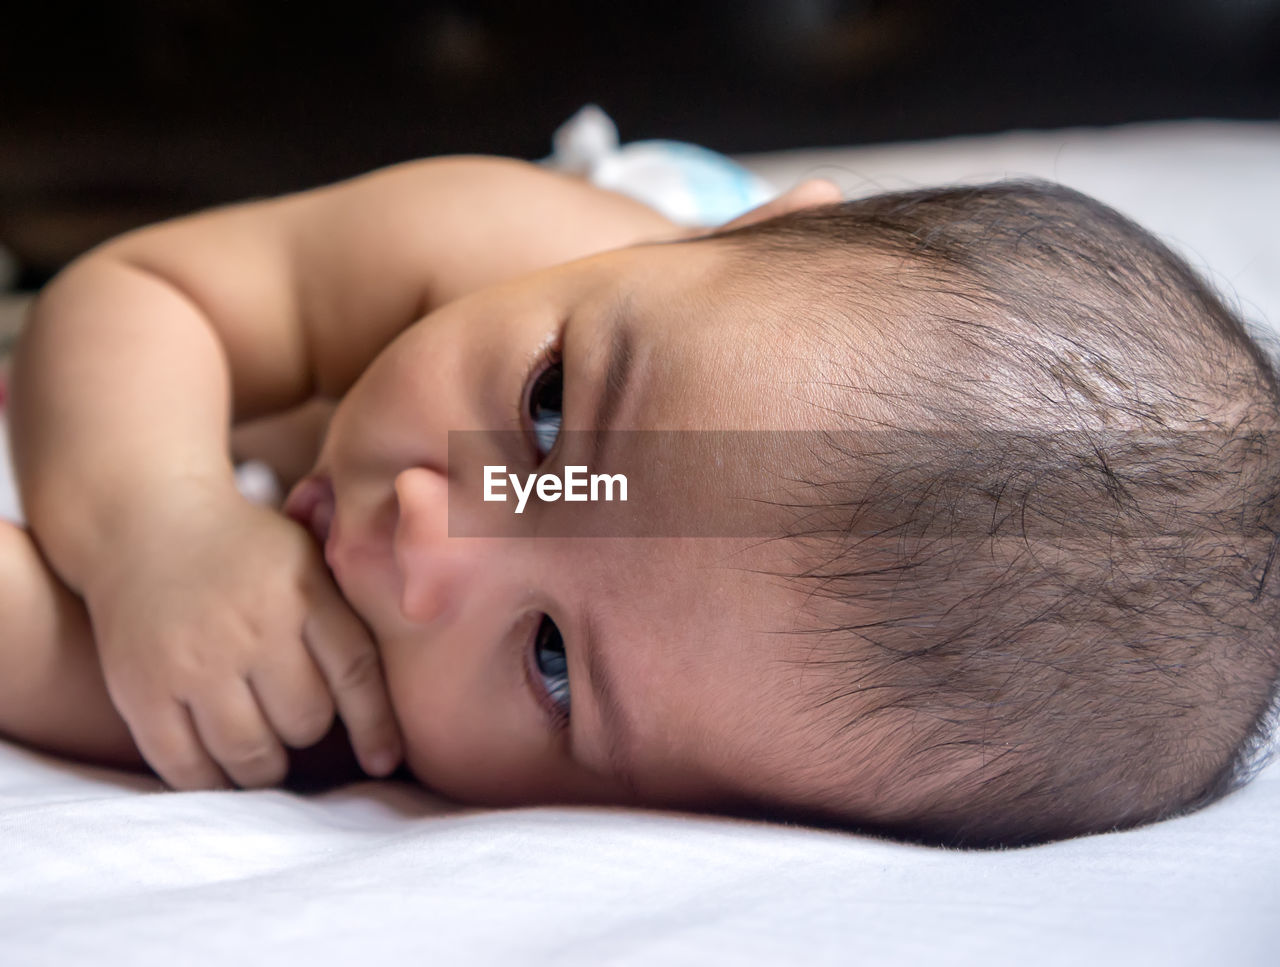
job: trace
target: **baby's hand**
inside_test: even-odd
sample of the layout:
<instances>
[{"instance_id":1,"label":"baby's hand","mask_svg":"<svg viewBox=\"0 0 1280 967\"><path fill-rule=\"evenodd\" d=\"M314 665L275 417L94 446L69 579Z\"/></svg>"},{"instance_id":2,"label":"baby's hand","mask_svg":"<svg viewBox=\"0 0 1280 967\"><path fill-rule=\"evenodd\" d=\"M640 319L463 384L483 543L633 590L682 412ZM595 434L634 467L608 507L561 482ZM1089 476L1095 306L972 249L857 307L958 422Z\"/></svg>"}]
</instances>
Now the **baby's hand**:
<instances>
[{"instance_id":1,"label":"baby's hand","mask_svg":"<svg viewBox=\"0 0 1280 967\"><path fill-rule=\"evenodd\" d=\"M109 694L144 758L160 777L177 790L228 788L227 778L242 787L270 786L283 780L289 766L284 746L305 747L321 739L331 726L336 704L362 766L373 775L386 775L399 763L401 744L376 648L367 630L340 594L309 535L299 525L266 508L254 506L233 491L191 486L151 507L145 525L117 555L114 567L84 589Z\"/></svg>"}]
</instances>

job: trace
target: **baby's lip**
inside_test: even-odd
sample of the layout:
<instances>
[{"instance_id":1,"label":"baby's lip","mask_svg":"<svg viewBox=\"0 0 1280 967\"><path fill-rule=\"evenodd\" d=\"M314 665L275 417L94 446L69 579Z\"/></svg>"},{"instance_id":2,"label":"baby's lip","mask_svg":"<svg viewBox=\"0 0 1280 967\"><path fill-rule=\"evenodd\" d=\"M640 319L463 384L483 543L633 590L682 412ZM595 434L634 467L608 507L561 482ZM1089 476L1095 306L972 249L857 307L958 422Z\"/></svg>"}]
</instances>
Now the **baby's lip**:
<instances>
[{"instance_id":1,"label":"baby's lip","mask_svg":"<svg viewBox=\"0 0 1280 967\"><path fill-rule=\"evenodd\" d=\"M302 479L292 489L283 506L284 514L308 529L323 548L327 540L334 515L335 502L333 484L326 476L312 474Z\"/></svg>"}]
</instances>

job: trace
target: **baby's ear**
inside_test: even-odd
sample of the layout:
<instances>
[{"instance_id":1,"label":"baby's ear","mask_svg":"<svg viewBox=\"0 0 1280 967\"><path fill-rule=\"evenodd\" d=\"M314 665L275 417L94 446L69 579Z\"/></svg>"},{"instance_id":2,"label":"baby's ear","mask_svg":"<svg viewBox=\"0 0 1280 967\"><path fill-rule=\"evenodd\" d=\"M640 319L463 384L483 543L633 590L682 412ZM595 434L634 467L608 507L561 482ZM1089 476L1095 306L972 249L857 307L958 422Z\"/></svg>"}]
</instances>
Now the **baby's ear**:
<instances>
[{"instance_id":1,"label":"baby's ear","mask_svg":"<svg viewBox=\"0 0 1280 967\"><path fill-rule=\"evenodd\" d=\"M821 178L812 178L801 182L777 197L739 216L721 227L720 231L739 228L801 209L836 203L843 200L843 195L839 187L832 181Z\"/></svg>"}]
</instances>

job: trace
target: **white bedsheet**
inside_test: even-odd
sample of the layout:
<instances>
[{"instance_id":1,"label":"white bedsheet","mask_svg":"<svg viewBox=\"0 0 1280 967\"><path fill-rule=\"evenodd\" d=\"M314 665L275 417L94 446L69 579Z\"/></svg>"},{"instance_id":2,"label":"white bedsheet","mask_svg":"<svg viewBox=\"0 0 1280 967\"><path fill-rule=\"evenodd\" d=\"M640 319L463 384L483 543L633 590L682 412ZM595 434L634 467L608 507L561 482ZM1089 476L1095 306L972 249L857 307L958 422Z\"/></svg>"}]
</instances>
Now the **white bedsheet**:
<instances>
[{"instance_id":1,"label":"white bedsheet","mask_svg":"<svg viewBox=\"0 0 1280 967\"><path fill-rule=\"evenodd\" d=\"M346 963L765 964L1273 964L1280 960L1280 764L1270 767L1252 785L1196 815L1141 829L1021 850L967 853L893 844L851 835L725 820L602 809L460 810L402 783L365 783L310 797L281 791L171 794L151 779L62 762L0 742L0 964ZM1124 209L1191 253L1255 320L1280 321L1280 126L1201 124L1026 135L752 159L752 164L783 187L805 172L833 176L851 190L1032 173L1065 181Z\"/></svg>"}]
</instances>

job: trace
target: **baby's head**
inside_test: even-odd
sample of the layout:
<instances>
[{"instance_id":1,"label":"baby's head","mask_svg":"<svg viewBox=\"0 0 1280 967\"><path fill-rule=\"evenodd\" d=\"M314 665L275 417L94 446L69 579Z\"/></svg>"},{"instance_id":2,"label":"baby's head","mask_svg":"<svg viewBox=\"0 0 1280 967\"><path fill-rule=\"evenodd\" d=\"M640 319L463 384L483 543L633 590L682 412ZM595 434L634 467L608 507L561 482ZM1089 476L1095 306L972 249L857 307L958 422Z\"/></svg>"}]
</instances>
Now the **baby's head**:
<instances>
[{"instance_id":1,"label":"baby's head","mask_svg":"<svg viewBox=\"0 0 1280 967\"><path fill-rule=\"evenodd\" d=\"M1280 576L1270 574L1280 526L1280 390L1270 364L1237 321L1173 253L1114 211L1056 185L1007 184L910 192L799 210L692 241L611 252L471 296L426 317L377 359L339 408L318 469L335 483L337 513L326 551L341 587L378 637L413 771L430 787L476 803L622 802L772 815L965 845L1029 842L1142 823L1208 802L1231 787L1261 736L1280 661ZM462 465L564 466L627 444L622 430L785 430L804 445L761 464L760 530L771 538L573 538L573 507L540 504L505 537L449 537L449 524L480 508L480 481L459 481ZM710 474L670 500L729 498ZM633 491L658 478L660 460L634 467ZM523 421L529 454L509 444Z\"/></svg>"},{"instance_id":2,"label":"baby's head","mask_svg":"<svg viewBox=\"0 0 1280 967\"><path fill-rule=\"evenodd\" d=\"M1280 586L1271 570L1280 536L1280 395L1273 366L1235 318L1184 262L1143 229L1090 198L1051 184L1003 184L974 188L913 191L790 215L735 232L744 261L791 290L803 280L824 294L812 301L836 360L844 360L839 399L855 432L833 440L797 507L793 532L804 548L793 580L813 593L812 665L830 670L822 687L834 716L830 753L875 733L894 763L879 780L894 809L879 822L907 836L972 844L1020 843L1138 824L1208 803L1245 778L1263 742L1280 659ZM831 815L840 816L840 789L832 787Z\"/></svg>"}]
</instances>

